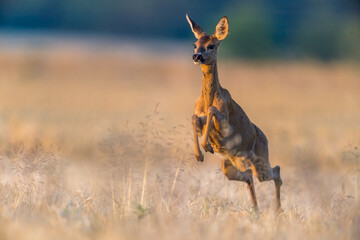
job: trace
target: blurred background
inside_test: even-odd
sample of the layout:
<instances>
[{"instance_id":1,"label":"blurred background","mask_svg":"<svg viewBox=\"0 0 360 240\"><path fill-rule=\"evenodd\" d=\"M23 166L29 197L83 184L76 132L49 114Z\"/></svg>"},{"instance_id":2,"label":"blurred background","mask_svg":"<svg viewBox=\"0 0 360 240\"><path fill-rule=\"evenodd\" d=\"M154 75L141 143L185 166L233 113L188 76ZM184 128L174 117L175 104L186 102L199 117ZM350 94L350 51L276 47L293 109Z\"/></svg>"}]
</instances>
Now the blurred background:
<instances>
[{"instance_id":1,"label":"blurred background","mask_svg":"<svg viewBox=\"0 0 360 240\"><path fill-rule=\"evenodd\" d=\"M247 239L358 239L360 221L360 0L185 0L181 1L167 0L0 0L0 239L235 239L241 236ZM246 184L227 180L220 169L220 155L205 153L205 162L199 163L195 161L191 120L195 101L201 93L202 75L200 68L192 63L194 36L185 17L186 12L211 35L222 16L229 16L230 33L220 46L218 64L220 81L253 122L263 130L269 141L271 166L280 165L284 184L281 197L284 210L280 216L273 214L274 182L255 183L261 214L257 215L251 208Z\"/></svg>"},{"instance_id":2,"label":"blurred background","mask_svg":"<svg viewBox=\"0 0 360 240\"><path fill-rule=\"evenodd\" d=\"M231 37L221 51L222 56L252 59L294 59L311 58L326 61L341 59L360 60L360 0L354 0L259 0L247 1L228 0L220 1L210 0L206 1L196 0L175 1L159 0L117 1L113 0L93 1L80 0L76 1L38 0L20 0L16 1L0 0L0 29L3 33L17 31L24 33L43 32L50 34L64 33L87 34L110 36L117 38L125 37L146 39L187 40L193 38L187 23L184 18L186 12L212 35L214 24L224 15L229 16Z\"/></svg>"}]
</instances>

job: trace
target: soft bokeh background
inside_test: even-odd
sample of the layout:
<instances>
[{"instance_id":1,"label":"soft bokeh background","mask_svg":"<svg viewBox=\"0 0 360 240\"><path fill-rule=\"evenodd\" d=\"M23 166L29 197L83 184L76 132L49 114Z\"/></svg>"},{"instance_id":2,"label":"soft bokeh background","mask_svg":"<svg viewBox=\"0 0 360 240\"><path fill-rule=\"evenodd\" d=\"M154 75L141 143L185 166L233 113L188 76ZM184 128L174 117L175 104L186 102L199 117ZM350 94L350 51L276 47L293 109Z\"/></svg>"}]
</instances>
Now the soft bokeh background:
<instances>
[{"instance_id":1,"label":"soft bokeh background","mask_svg":"<svg viewBox=\"0 0 360 240\"><path fill-rule=\"evenodd\" d=\"M20 0L16 1L0 0L0 21L2 29L13 29L33 31L46 30L54 32L63 31L111 35L117 37L129 36L143 38L189 39L191 36L187 24L183 19L186 12L199 22L203 23L205 29L212 33L214 24L225 14L230 18L231 26L231 37L223 48L222 55L255 59L271 58L275 57L287 59L302 58L314 58L323 60L348 59L359 59L360 25L359 20L360 0L294 0L290 1L276 0L241 0L208 1L196 0L175 1L155 0L121 1L112 0L94 1L89 2L84 0L73 1L41 0Z\"/></svg>"},{"instance_id":2,"label":"soft bokeh background","mask_svg":"<svg viewBox=\"0 0 360 240\"><path fill-rule=\"evenodd\" d=\"M359 235L360 215L359 191L360 177L360 2L355 0L231 1L165 1L161 0L133 1L58 1L48 0L16 1L0 0L0 239L231 239L239 237L257 239L357 239ZM258 216L251 208L248 191L244 183L228 181L220 171L220 155L205 154L205 163L197 163L193 155L193 136L190 122L195 100L201 91L201 71L191 62L193 36L185 18L186 12L208 32L212 33L221 16L228 15L230 22L230 35L222 42L218 64L221 83L269 138L271 165L280 165L284 184L282 194L283 212L278 215L273 212L274 192L273 182L255 183L261 212Z\"/></svg>"}]
</instances>

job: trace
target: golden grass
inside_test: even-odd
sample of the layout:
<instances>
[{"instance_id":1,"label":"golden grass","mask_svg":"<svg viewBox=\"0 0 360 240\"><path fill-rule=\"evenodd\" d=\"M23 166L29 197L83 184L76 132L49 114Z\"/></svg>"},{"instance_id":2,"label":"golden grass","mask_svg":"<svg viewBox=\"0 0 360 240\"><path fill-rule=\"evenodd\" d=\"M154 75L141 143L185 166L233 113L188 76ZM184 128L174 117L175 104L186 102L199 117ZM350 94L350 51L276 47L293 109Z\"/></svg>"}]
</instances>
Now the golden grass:
<instances>
[{"instance_id":1,"label":"golden grass","mask_svg":"<svg viewBox=\"0 0 360 240\"><path fill-rule=\"evenodd\" d=\"M273 213L274 187L272 182L255 183L261 212L258 216L252 211L246 186L242 183L227 181L219 169L221 156L206 154L204 163L197 163L193 155L192 129L190 123L194 102L201 90L201 73L187 55L177 54L156 55L128 52L117 49L94 50L83 48L60 47L34 50L0 50L0 239L231 239L235 238L254 239L355 239L359 237L360 213L359 193L360 169L360 70L358 65L347 63L283 62L250 64L245 62L219 61L220 80L253 121L264 130L269 140L271 163L282 167L283 186L282 191L283 214L277 215Z\"/></svg>"}]
</instances>

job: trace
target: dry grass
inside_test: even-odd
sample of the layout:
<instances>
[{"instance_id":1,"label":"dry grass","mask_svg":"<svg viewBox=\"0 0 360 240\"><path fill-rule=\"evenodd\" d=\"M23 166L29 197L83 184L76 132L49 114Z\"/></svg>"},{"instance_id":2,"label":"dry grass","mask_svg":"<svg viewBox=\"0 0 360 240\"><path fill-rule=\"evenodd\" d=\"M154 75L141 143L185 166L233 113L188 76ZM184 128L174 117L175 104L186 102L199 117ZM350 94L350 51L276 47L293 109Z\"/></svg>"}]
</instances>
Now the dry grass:
<instances>
[{"instance_id":1,"label":"dry grass","mask_svg":"<svg viewBox=\"0 0 360 240\"><path fill-rule=\"evenodd\" d=\"M193 66L188 56L173 54L169 56L127 51L121 48L94 49L59 45L57 48L0 50L0 239L231 239L235 238L254 239L355 239L359 237L360 213L359 191L360 173L360 71L357 65L344 63L322 64L314 62L302 63L289 63L285 62L254 64L221 60L219 71L222 85L230 90L234 98L246 111L252 120L264 130L270 142L271 165L281 165L284 183L282 193L283 213L277 215L273 213L274 187L272 182L255 183L261 211L260 216L252 212L247 189L243 183L227 181L220 171L219 156L206 154L204 164L197 163L193 156L193 143L190 122L194 101L201 90L201 74L199 68Z\"/></svg>"}]
</instances>

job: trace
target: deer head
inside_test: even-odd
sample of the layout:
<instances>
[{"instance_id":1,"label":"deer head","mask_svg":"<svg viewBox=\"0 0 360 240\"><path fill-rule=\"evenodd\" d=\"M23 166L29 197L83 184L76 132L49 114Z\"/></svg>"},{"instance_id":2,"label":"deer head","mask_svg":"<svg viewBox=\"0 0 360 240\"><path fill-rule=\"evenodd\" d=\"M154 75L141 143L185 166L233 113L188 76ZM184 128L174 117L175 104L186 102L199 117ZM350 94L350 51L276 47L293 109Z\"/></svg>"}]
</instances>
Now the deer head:
<instances>
[{"instance_id":1,"label":"deer head","mask_svg":"<svg viewBox=\"0 0 360 240\"><path fill-rule=\"evenodd\" d=\"M229 23L227 17L223 17L216 26L215 31L213 35L209 35L196 23L186 14L186 17L195 36L197 40L194 44L194 49L193 60L195 64L200 64L211 65L216 62L217 54L217 50L220 45L222 40L225 39L229 31Z\"/></svg>"}]
</instances>

